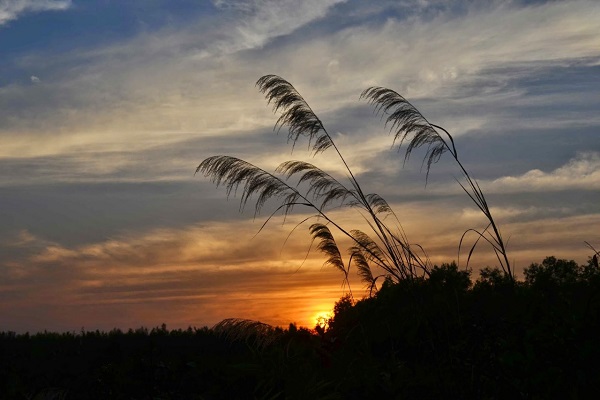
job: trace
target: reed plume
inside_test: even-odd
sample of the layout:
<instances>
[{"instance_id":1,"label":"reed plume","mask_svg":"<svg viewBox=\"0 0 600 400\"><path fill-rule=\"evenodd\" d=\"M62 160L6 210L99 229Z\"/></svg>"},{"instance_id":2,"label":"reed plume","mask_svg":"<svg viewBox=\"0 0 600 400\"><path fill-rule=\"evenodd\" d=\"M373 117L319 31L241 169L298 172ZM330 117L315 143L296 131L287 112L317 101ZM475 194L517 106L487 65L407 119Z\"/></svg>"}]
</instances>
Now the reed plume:
<instances>
[{"instance_id":1,"label":"reed plume","mask_svg":"<svg viewBox=\"0 0 600 400\"><path fill-rule=\"evenodd\" d=\"M255 217L269 200L276 201L275 211L268 216L259 231L279 212L285 217L296 207L305 207L313 214L301 222L317 219L308 230L318 249L327 256L325 263L344 273L344 281L349 284L349 275L352 264L371 294L376 291L378 278L387 277L397 281L428 275L431 267L427 254L421 246L409 242L400 222L387 202L378 194L365 192L323 123L293 85L277 75L264 75L256 83L275 113L281 113L274 126L276 133L286 126L289 140L293 148L302 137L308 141L310 151L313 155L332 150L347 173L347 183L342 182L313 164L304 161L290 160L281 164L271 173L241 159L223 155L209 157L201 162L195 171L208 177L218 186L225 186L227 196L240 196L240 210L253 198ZM375 106L376 113L387 116L386 124L394 134L394 143L401 147L406 142L405 162L414 150L426 145L427 151L423 162L427 165L427 177L432 165L438 161L444 153L449 152L458 164L467 184L458 183L489 220L490 224L482 231L468 230L479 235L469 254L469 259L479 240L484 240L492 246L505 273L512 277L512 270L506 254L506 248L480 187L464 168L458 158L453 137L442 127L430 123L411 103L394 91L379 87L371 87L360 95ZM359 209L370 229L370 233L345 228L332 218L330 210L345 207ZM351 241L346 265L331 227Z\"/></svg>"},{"instance_id":2,"label":"reed plume","mask_svg":"<svg viewBox=\"0 0 600 400\"><path fill-rule=\"evenodd\" d=\"M407 142L404 160L407 161L414 150L423 147L427 149L422 163L426 166L426 181L432 165L440 160L443 154L449 152L458 166L465 182L464 184L457 180L458 184L484 215L489 223L484 230L470 229L463 234L459 243L459 258L463 240L467 234L474 233L477 237L468 253L467 265L477 245L482 240L491 246L503 271L514 282L514 277L512 267L508 257L505 243L482 190L477 182L466 170L459 158L454 139L450 133L445 129L428 121L409 101L393 90L381 87L371 87L362 92L361 96L374 106L375 113L385 117L385 124L394 135L393 143L400 148Z\"/></svg>"}]
</instances>

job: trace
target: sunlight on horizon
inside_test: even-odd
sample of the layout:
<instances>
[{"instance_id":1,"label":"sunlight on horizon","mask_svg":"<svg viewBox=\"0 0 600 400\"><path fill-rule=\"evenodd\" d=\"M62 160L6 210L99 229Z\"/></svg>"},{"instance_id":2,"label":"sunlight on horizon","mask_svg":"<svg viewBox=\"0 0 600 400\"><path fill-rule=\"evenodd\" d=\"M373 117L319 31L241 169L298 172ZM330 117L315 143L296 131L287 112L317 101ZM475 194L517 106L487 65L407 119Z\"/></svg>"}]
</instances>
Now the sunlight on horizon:
<instances>
[{"instance_id":1,"label":"sunlight on horizon","mask_svg":"<svg viewBox=\"0 0 600 400\"><path fill-rule=\"evenodd\" d=\"M0 204L0 329L22 331L133 328L141 326L211 326L227 318L247 318L285 327L293 323L312 329L346 292L340 267L322 266L328 257L317 250L308 231L321 209L305 206L315 193L297 201L290 216L271 215L280 204L274 199L255 215L256 195L243 207L244 178L238 188L219 187L195 167L214 154L240 158L279 177L276 167L289 159L312 163L350 189L357 179L365 193L377 193L388 202L400 223L385 219L394 235L404 230L408 243L433 265L457 261L464 270L471 246L488 223L454 178L463 179L463 165L485 194L507 244L507 257L519 278L523 268L550 255L585 263L590 253L585 241L600 248L600 116L600 48L597 43L600 2L588 0L554 1L399 1L268 1L144 2L100 2L24 0L0 9ZM428 172L422 147L406 161L400 140L361 93L371 87L387 87L411 102L426 119L452 133L462 165L458 165L447 150ZM310 146L320 139L288 136L288 126L273 131L282 113L256 84L258 78L273 73L288 81L304 98L336 144L315 157ZM332 202L326 213L347 232L358 229L379 238L357 206L342 208ZM332 229L356 300L368 294L348 251L352 244L343 231ZM480 240L468 263L476 280L480 268L499 265L490 241ZM376 270L377 286L384 280L384 270Z\"/></svg>"}]
</instances>

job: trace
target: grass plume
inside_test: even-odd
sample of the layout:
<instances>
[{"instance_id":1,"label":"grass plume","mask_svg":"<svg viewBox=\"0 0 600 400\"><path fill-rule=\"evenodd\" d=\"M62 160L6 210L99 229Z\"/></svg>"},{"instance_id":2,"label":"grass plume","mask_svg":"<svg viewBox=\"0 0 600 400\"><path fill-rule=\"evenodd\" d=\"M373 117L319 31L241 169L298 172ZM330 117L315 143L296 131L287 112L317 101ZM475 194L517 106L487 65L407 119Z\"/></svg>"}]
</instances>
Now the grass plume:
<instances>
[{"instance_id":1,"label":"grass plume","mask_svg":"<svg viewBox=\"0 0 600 400\"><path fill-rule=\"evenodd\" d=\"M476 180L472 178L459 159L453 136L443 127L431 123L405 98L393 90L381 87L371 87L362 92L361 97L374 106L375 113L385 117L385 123L394 136L393 142L400 148L407 142L404 158L406 162L414 150L423 147L427 148L422 164L426 166L426 181L433 164L438 162L444 153L449 152L458 166L464 179L465 183L457 182L463 190L488 220L488 225L484 230L469 229L462 236L459 245L459 256L463 240L467 234L474 233L477 237L469 252L467 264L475 248L481 240L488 243L493 250L503 271L510 279L514 280L513 270L507 254L506 245L483 192Z\"/></svg>"},{"instance_id":2,"label":"grass plume","mask_svg":"<svg viewBox=\"0 0 600 400\"><path fill-rule=\"evenodd\" d=\"M280 164L272 174L241 159L223 155L209 157L201 162L195 171L208 177L218 186L224 186L228 197L239 196L241 211L252 198L256 217L268 201L273 200L277 205L259 231L280 211L285 217L296 207L308 208L313 214L301 223L316 219L309 229L313 242L317 242L317 249L327 256L325 263L334 267L344 273L344 281L349 283L348 278L352 264L371 294L377 289L376 283L380 277L388 277L395 281L411 279L430 274L431 266L427 254L421 246L410 243L399 220L385 199L378 194L365 192L323 123L293 85L277 75L265 75L255 83L275 112L280 114L273 129L278 132L286 126L289 140L293 148L301 138L307 138L311 155L332 150L348 174L346 184L318 167L305 161L290 160ZM427 166L427 177L432 165L438 161L444 153L449 152L458 164L467 184L459 183L462 188L488 219L489 225L483 231L469 230L465 234L475 232L478 236L469 254L469 258L481 239L491 245L505 273L512 279L512 271L506 252L506 248L486 200L479 186L464 168L458 157L453 137L442 127L432 124L406 99L392 90L380 87L371 87L360 95L374 106L376 113L386 116L386 124L394 134L394 143L401 147L406 142L405 162L415 149L425 146L427 150L423 163ZM358 209L370 228L368 232L342 227L330 214L331 210L345 207ZM333 227L350 241L347 265L332 232Z\"/></svg>"}]
</instances>

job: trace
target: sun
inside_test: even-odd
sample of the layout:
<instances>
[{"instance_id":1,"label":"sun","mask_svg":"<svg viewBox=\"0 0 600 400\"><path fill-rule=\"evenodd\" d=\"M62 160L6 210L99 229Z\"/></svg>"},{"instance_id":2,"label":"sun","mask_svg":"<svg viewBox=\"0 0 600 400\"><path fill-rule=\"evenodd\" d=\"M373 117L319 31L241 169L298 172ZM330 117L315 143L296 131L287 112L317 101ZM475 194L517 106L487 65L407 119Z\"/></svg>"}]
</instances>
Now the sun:
<instances>
[{"instance_id":1,"label":"sun","mask_svg":"<svg viewBox=\"0 0 600 400\"><path fill-rule=\"evenodd\" d=\"M315 326L317 325L323 328L324 328L329 325L328 324L329 319L333 317L333 313L330 309L326 311L319 311L315 313L314 314L312 318L312 322Z\"/></svg>"},{"instance_id":2,"label":"sun","mask_svg":"<svg viewBox=\"0 0 600 400\"><path fill-rule=\"evenodd\" d=\"M301 321L300 325L314 330L315 326L319 326L326 329L328 325L328 322L334 315L332 304L333 302L329 302L328 299L319 301L315 299L317 301L306 304L304 308L303 306L301 317L299 318Z\"/></svg>"}]
</instances>

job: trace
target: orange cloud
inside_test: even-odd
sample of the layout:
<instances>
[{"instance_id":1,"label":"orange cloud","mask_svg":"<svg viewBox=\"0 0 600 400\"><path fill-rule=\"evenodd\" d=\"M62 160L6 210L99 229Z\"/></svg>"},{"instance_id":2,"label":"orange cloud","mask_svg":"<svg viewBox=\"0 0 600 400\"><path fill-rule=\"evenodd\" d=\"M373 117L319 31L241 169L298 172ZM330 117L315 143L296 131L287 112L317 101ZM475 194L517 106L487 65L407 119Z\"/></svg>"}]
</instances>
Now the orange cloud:
<instances>
[{"instance_id":1,"label":"orange cloud","mask_svg":"<svg viewBox=\"0 0 600 400\"><path fill-rule=\"evenodd\" d=\"M125 235L102 242L70 248L51 243L18 266L22 274L0 290L5 299L2 314L7 315L16 310L32 313L32 319L19 329L77 329L82 325L88 328L110 329L116 326L123 328L164 323L172 327L186 327L190 325L211 325L227 317L250 318L277 325L295 322L312 327L315 322L310 318L326 304L332 305L344 292L341 288L342 276L336 271L322 269L320 255L311 255L302 266L307 247L291 243L282 250L284 227L278 227L252 240L257 224L238 222L234 224L217 223L209 226L193 226L183 229L157 229L146 233ZM28 242L42 241L28 234ZM34 325L33 321L47 321L42 325Z\"/></svg>"}]
</instances>

